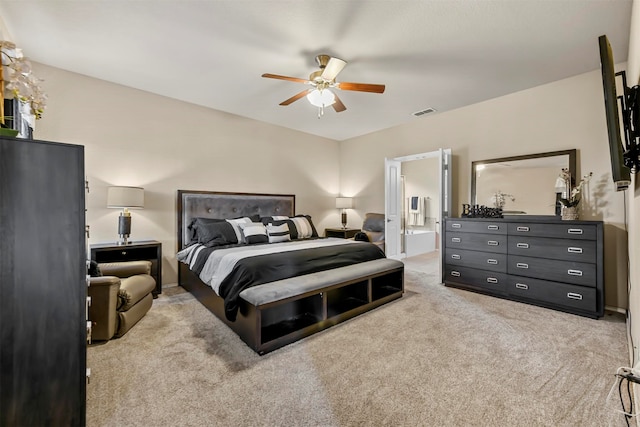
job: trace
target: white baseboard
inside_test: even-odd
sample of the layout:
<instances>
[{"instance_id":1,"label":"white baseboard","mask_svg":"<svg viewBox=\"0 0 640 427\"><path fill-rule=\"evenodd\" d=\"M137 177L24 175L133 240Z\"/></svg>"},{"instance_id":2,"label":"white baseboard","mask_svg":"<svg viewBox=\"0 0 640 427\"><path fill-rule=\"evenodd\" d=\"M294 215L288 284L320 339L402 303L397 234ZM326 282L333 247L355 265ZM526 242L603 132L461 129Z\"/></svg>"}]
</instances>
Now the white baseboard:
<instances>
[{"instance_id":1,"label":"white baseboard","mask_svg":"<svg viewBox=\"0 0 640 427\"><path fill-rule=\"evenodd\" d=\"M618 312L616 313L626 314L626 309L621 308L617 307L605 306L604 309L605 311Z\"/></svg>"}]
</instances>

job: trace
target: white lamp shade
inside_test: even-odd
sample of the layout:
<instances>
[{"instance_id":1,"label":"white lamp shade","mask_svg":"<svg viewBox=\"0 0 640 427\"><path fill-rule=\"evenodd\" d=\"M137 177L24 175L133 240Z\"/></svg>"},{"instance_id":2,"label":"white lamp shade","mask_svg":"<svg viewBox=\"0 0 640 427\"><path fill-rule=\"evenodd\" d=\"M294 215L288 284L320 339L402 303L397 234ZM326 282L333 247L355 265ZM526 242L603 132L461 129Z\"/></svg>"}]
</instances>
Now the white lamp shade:
<instances>
[{"instance_id":1,"label":"white lamp shade","mask_svg":"<svg viewBox=\"0 0 640 427\"><path fill-rule=\"evenodd\" d=\"M107 208L136 208L140 209L144 208L144 189L139 187L110 186L112 187L108 187L107 198Z\"/></svg>"},{"instance_id":2,"label":"white lamp shade","mask_svg":"<svg viewBox=\"0 0 640 427\"><path fill-rule=\"evenodd\" d=\"M343 209L349 209L353 208L353 198L349 197L337 197L336 200L336 208Z\"/></svg>"},{"instance_id":3,"label":"white lamp shade","mask_svg":"<svg viewBox=\"0 0 640 427\"><path fill-rule=\"evenodd\" d=\"M315 89L307 94L307 98L311 104L317 107L326 107L331 105L335 103L335 95L330 90L326 89L322 90Z\"/></svg>"}]
</instances>

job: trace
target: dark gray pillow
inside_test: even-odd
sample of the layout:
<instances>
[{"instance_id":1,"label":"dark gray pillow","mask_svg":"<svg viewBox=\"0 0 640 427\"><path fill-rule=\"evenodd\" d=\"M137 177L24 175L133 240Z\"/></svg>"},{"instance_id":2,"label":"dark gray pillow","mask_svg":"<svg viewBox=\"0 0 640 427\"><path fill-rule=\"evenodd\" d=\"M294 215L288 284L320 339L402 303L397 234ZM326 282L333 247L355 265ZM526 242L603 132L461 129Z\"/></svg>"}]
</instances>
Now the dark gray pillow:
<instances>
[{"instance_id":1,"label":"dark gray pillow","mask_svg":"<svg viewBox=\"0 0 640 427\"><path fill-rule=\"evenodd\" d=\"M195 228L198 242L209 247L238 243L237 237L232 225L225 220L213 221L203 218L197 218L193 226Z\"/></svg>"},{"instance_id":2,"label":"dark gray pillow","mask_svg":"<svg viewBox=\"0 0 640 427\"><path fill-rule=\"evenodd\" d=\"M189 231L190 240L189 244L192 243L199 242L198 235L198 225L203 226L201 225L208 224L218 222L222 222L225 220L221 219L207 218L197 217L192 219L190 223L187 227Z\"/></svg>"}]
</instances>

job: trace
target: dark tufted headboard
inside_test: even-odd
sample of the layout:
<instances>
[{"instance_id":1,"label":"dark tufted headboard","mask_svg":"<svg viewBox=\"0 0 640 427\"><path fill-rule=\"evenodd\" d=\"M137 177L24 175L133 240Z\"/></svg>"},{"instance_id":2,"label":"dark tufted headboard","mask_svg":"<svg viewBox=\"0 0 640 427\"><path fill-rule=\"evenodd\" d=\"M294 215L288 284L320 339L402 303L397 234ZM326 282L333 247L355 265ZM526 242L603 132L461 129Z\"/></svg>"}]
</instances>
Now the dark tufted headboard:
<instances>
[{"instance_id":1,"label":"dark tufted headboard","mask_svg":"<svg viewBox=\"0 0 640 427\"><path fill-rule=\"evenodd\" d=\"M258 194L246 193L212 192L202 191L178 190L177 205L178 229L178 250L182 249L189 240L189 233L187 228L193 218L197 217L227 219L253 215L266 216L280 215L292 217L295 213L295 195Z\"/></svg>"}]
</instances>

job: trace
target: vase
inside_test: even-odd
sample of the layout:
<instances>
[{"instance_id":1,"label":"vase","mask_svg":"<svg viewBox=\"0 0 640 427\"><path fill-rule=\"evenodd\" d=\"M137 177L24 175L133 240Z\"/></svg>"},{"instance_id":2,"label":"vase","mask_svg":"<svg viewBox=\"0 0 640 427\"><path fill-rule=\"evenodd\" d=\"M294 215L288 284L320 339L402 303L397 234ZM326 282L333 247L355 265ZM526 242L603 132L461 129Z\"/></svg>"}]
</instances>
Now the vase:
<instances>
[{"instance_id":1,"label":"vase","mask_svg":"<svg viewBox=\"0 0 640 427\"><path fill-rule=\"evenodd\" d=\"M579 215L578 214L578 207L576 206L569 207L567 206L563 206L561 212L561 216L562 220L577 220Z\"/></svg>"}]
</instances>

